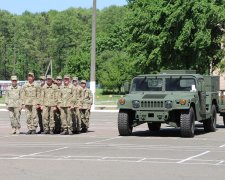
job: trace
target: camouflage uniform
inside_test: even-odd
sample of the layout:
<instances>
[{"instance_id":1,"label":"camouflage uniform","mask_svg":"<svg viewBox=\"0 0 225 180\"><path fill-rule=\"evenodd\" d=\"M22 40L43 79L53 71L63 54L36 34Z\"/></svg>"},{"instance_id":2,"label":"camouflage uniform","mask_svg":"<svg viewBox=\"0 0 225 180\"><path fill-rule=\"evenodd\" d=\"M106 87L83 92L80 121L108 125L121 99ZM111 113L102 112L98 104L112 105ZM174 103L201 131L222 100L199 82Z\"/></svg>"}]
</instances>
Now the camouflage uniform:
<instances>
[{"instance_id":1,"label":"camouflage uniform","mask_svg":"<svg viewBox=\"0 0 225 180\"><path fill-rule=\"evenodd\" d=\"M72 118L71 109L73 108L74 104L73 100L75 93L74 86L71 84L70 84L67 86L63 85L60 89L59 93L58 102L58 106L60 107L61 119L61 126L63 130L64 131L60 134L68 134L66 133L72 134L73 129L72 128ZM64 75L64 79L66 78L70 78L70 77L66 75L65 77Z\"/></svg>"},{"instance_id":2,"label":"camouflage uniform","mask_svg":"<svg viewBox=\"0 0 225 180\"><path fill-rule=\"evenodd\" d=\"M92 93L89 89L85 87L83 90L83 97L81 109L81 119L82 125L81 123L82 131L83 132L87 132L88 128L89 128L89 124L90 112L91 106L93 102L93 97ZM86 81L84 80L82 80L81 83L85 83L86 85Z\"/></svg>"},{"instance_id":3,"label":"camouflage uniform","mask_svg":"<svg viewBox=\"0 0 225 180\"><path fill-rule=\"evenodd\" d=\"M43 111L43 119L44 133L46 134L51 133L49 134L53 134L53 129L54 131L55 125L54 116L57 104L58 89L56 85L52 83L51 85L45 84L42 89L41 96ZM48 79L52 79L52 77L48 75L47 78Z\"/></svg>"},{"instance_id":4,"label":"camouflage uniform","mask_svg":"<svg viewBox=\"0 0 225 180\"><path fill-rule=\"evenodd\" d=\"M72 118L74 130L75 133L80 133L81 123L81 116L80 111L81 103L83 99L83 91L82 87L78 84L78 79L79 78L75 77L74 76L73 81L77 81L77 85L74 85L75 92L76 96L75 100L74 109L72 111Z\"/></svg>"},{"instance_id":5,"label":"camouflage uniform","mask_svg":"<svg viewBox=\"0 0 225 180\"><path fill-rule=\"evenodd\" d=\"M53 132L57 134L61 132L61 119L60 115L61 117L60 112L60 110L57 106L57 108L54 115L55 125L55 132ZM56 79L55 85L56 83L57 85L57 91L58 95L57 95L59 98L60 89L62 86L63 85L59 85L57 84L57 80L58 80L62 81L62 77L61 76L57 76Z\"/></svg>"},{"instance_id":6,"label":"camouflage uniform","mask_svg":"<svg viewBox=\"0 0 225 180\"><path fill-rule=\"evenodd\" d=\"M37 115L37 105L40 105L40 86L35 82L32 83L26 82L23 87L22 90L22 104L25 105L25 110L27 118L27 126L29 130L27 134L35 134L38 126ZM32 73L27 74L34 77L34 74Z\"/></svg>"},{"instance_id":7,"label":"camouflage uniform","mask_svg":"<svg viewBox=\"0 0 225 180\"><path fill-rule=\"evenodd\" d=\"M43 122L42 115L43 111L40 106L39 108L37 108L38 121L40 129L41 130L37 133L39 134L43 132L44 131ZM40 76L40 78L38 79L45 81L45 76ZM40 84L41 91L42 91L42 87L46 84Z\"/></svg>"},{"instance_id":8,"label":"camouflage uniform","mask_svg":"<svg viewBox=\"0 0 225 180\"><path fill-rule=\"evenodd\" d=\"M5 104L6 104L9 111L10 121L11 121L12 133L15 135L17 130L17 133L21 133L19 131L21 127L20 123L21 107L21 87L17 85L14 86L12 85L8 87L5 96ZM12 76L11 79L13 81L17 81L17 77L16 76Z\"/></svg>"}]
</instances>

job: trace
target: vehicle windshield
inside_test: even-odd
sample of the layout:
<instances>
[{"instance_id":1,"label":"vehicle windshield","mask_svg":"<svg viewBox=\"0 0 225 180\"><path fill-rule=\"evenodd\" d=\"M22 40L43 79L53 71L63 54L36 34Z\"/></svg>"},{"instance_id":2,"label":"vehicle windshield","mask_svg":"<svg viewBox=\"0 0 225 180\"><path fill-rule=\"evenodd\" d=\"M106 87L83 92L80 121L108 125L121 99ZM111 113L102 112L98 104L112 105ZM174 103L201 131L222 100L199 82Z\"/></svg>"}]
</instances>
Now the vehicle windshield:
<instances>
[{"instance_id":1,"label":"vehicle windshield","mask_svg":"<svg viewBox=\"0 0 225 180\"><path fill-rule=\"evenodd\" d=\"M140 77L134 79L131 87L131 91L162 91L163 83L163 79L161 78L154 78L142 77L138 78Z\"/></svg>"},{"instance_id":2,"label":"vehicle windshield","mask_svg":"<svg viewBox=\"0 0 225 180\"><path fill-rule=\"evenodd\" d=\"M195 79L191 78L166 78L165 83L165 90L168 91L189 91L194 90L196 86Z\"/></svg>"}]
</instances>

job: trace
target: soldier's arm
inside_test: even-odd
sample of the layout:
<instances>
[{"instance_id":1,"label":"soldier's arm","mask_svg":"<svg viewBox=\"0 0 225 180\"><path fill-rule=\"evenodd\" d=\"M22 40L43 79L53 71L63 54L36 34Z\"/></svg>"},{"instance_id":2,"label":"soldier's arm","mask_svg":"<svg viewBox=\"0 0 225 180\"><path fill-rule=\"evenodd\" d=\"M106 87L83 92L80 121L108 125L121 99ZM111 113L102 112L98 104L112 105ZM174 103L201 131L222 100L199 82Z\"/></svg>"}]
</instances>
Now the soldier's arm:
<instances>
[{"instance_id":1,"label":"soldier's arm","mask_svg":"<svg viewBox=\"0 0 225 180\"><path fill-rule=\"evenodd\" d=\"M5 98L5 104L8 105L9 95L9 88L6 89Z\"/></svg>"},{"instance_id":2,"label":"soldier's arm","mask_svg":"<svg viewBox=\"0 0 225 180\"><path fill-rule=\"evenodd\" d=\"M36 100L37 98L36 104L39 105L40 105L42 101L41 100L41 88L38 84L36 87Z\"/></svg>"},{"instance_id":3,"label":"soldier's arm","mask_svg":"<svg viewBox=\"0 0 225 180\"><path fill-rule=\"evenodd\" d=\"M23 86L21 90L21 104L24 105L25 105L25 86Z\"/></svg>"},{"instance_id":4,"label":"soldier's arm","mask_svg":"<svg viewBox=\"0 0 225 180\"><path fill-rule=\"evenodd\" d=\"M43 105L44 102L45 92L44 88L40 88L40 105Z\"/></svg>"},{"instance_id":5,"label":"soldier's arm","mask_svg":"<svg viewBox=\"0 0 225 180\"><path fill-rule=\"evenodd\" d=\"M92 105L93 103L93 95L90 89L89 92L89 105Z\"/></svg>"}]
</instances>

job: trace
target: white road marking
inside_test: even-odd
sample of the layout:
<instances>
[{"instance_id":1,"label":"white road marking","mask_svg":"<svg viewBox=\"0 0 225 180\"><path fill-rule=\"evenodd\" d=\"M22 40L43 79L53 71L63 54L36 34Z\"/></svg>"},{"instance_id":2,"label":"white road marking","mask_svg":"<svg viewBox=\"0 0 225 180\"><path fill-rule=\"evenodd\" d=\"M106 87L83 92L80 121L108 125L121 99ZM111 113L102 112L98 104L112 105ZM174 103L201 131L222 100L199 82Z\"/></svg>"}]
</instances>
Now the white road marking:
<instances>
[{"instance_id":1,"label":"white road marking","mask_svg":"<svg viewBox=\"0 0 225 180\"><path fill-rule=\"evenodd\" d=\"M224 161L222 160L217 163L214 165L220 165L224 163Z\"/></svg>"},{"instance_id":2,"label":"white road marking","mask_svg":"<svg viewBox=\"0 0 225 180\"><path fill-rule=\"evenodd\" d=\"M145 158L143 158L141 159L135 162L141 162L147 159Z\"/></svg>"},{"instance_id":3,"label":"white road marking","mask_svg":"<svg viewBox=\"0 0 225 180\"><path fill-rule=\"evenodd\" d=\"M218 146L221 148L225 147L225 143L224 145Z\"/></svg>"},{"instance_id":4,"label":"white road marking","mask_svg":"<svg viewBox=\"0 0 225 180\"><path fill-rule=\"evenodd\" d=\"M63 148L54 149L52 150L39 152L25 155L23 155L13 158L14 159L18 159L26 157L33 156L41 154L46 153L57 151L69 148L67 147L61 147Z\"/></svg>"},{"instance_id":5,"label":"white road marking","mask_svg":"<svg viewBox=\"0 0 225 180\"><path fill-rule=\"evenodd\" d=\"M92 142L88 142L84 144L95 144L96 143L108 141L120 138L122 137L118 136L116 137L115 137L107 139L96 141Z\"/></svg>"},{"instance_id":6,"label":"white road marking","mask_svg":"<svg viewBox=\"0 0 225 180\"><path fill-rule=\"evenodd\" d=\"M194 158L202 156L209 153L211 151L206 151L202 153L197 155L193 156L187 158L177 162L178 163L183 163L190 160L194 159Z\"/></svg>"}]
</instances>

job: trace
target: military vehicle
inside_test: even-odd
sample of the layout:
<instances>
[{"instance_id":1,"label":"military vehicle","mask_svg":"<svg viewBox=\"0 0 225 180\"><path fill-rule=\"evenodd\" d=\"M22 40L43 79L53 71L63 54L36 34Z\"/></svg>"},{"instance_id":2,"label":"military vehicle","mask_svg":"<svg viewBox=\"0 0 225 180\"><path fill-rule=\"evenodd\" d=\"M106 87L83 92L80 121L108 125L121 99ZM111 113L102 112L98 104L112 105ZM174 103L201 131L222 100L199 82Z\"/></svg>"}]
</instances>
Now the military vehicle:
<instances>
[{"instance_id":1,"label":"military vehicle","mask_svg":"<svg viewBox=\"0 0 225 180\"><path fill-rule=\"evenodd\" d=\"M119 113L118 116L118 131L121 136L127 136L132 134L132 128L146 122L150 131L158 131L161 127L161 123L166 123L173 127L180 128L182 138L183 137L194 137L195 133L195 121L202 122L206 132L212 132L216 131L217 113L219 109L219 76L204 76L196 73L196 71L188 70L169 70L159 73L161 74L140 75L134 78L131 83L128 94L127 94L122 98L118 100Z\"/></svg>"}]
</instances>

